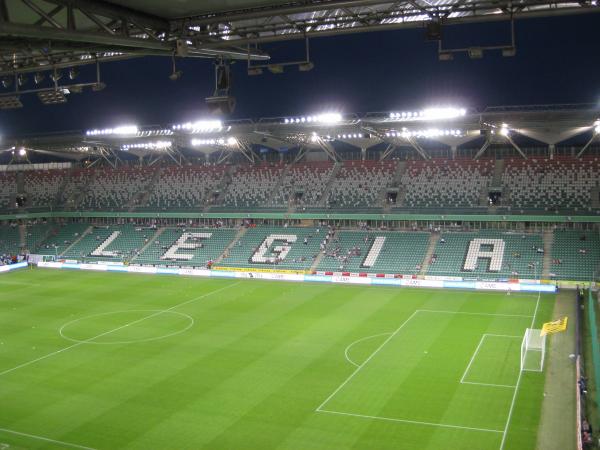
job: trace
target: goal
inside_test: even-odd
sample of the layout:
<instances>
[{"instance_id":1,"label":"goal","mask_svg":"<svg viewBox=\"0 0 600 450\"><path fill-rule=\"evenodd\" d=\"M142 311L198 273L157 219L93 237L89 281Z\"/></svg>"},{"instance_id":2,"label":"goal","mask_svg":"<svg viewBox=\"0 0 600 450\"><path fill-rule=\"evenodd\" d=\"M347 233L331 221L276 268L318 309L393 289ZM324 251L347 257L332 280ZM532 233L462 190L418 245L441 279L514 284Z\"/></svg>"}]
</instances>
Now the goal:
<instances>
[{"instance_id":1,"label":"goal","mask_svg":"<svg viewBox=\"0 0 600 450\"><path fill-rule=\"evenodd\" d=\"M521 347L521 371L532 371L539 372L543 371L546 347L546 336L541 336L541 329L535 329L527 328L524 335Z\"/></svg>"}]
</instances>

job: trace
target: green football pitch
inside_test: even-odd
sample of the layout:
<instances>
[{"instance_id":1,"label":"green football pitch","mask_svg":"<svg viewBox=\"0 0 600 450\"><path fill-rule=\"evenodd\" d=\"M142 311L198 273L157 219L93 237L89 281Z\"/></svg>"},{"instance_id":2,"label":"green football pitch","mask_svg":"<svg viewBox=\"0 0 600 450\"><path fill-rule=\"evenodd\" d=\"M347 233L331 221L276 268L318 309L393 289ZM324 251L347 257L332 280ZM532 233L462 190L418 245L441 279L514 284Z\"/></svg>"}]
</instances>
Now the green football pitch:
<instances>
[{"instance_id":1,"label":"green football pitch","mask_svg":"<svg viewBox=\"0 0 600 450\"><path fill-rule=\"evenodd\" d=\"M550 319L555 301L554 295L457 291L192 278L46 270L20 270L0 277L0 449L273 449L535 450L542 406L545 372L520 372L520 346L525 329Z\"/></svg>"}]
</instances>

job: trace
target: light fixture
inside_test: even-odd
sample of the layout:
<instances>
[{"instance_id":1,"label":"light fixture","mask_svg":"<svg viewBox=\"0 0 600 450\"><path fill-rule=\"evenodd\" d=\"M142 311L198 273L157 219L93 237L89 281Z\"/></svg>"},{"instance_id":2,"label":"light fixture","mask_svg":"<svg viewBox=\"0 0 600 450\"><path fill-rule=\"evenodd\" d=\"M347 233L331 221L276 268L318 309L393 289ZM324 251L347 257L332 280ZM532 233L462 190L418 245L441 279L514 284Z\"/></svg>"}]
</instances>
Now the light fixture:
<instances>
[{"instance_id":1,"label":"light fixture","mask_svg":"<svg viewBox=\"0 0 600 450\"><path fill-rule=\"evenodd\" d=\"M439 60L442 61L450 61L454 59L454 56L452 52L439 52L438 55Z\"/></svg>"},{"instance_id":2,"label":"light fixture","mask_svg":"<svg viewBox=\"0 0 600 450\"><path fill-rule=\"evenodd\" d=\"M3 87L5 88L9 88L11 86L13 81L12 77L3 77L1 82Z\"/></svg>"},{"instance_id":3,"label":"light fixture","mask_svg":"<svg viewBox=\"0 0 600 450\"><path fill-rule=\"evenodd\" d=\"M151 141L153 142L148 142L128 144L124 144L121 148L122 150L127 151L131 149L143 149L158 150L162 150L172 147L172 141Z\"/></svg>"},{"instance_id":4,"label":"light fixture","mask_svg":"<svg viewBox=\"0 0 600 450\"><path fill-rule=\"evenodd\" d=\"M227 145L231 146L235 146L238 143L236 138L234 137L229 137L227 140Z\"/></svg>"},{"instance_id":5,"label":"light fixture","mask_svg":"<svg viewBox=\"0 0 600 450\"><path fill-rule=\"evenodd\" d=\"M514 57L516 54L516 48L514 47L507 47L502 49L502 56L505 57Z\"/></svg>"},{"instance_id":6,"label":"light fixture","mask_svg":"<svg viewBox=\"0 0 600 450\"><path fill-rule=\"evenodd\" d=\"M42 103L42 104L47 105L51 105L65 103L68 101L63 90L57 90L49 89L51 90L46 90L38 92L38 97Z\"/></svg>"},{"instance_id":7,"label":"light fixture","mask_svg":"<svg viewBox=\"0 0 600 450\"><path fill-rule=\"evenodd\" d=\"M19 156L22 156L23 157L27 155L27 152L25 148L23 147L22 146L19 150Z\"/></svg>"},{"instance_id":8,"label":"light fixture","mask_svg":"<svg viewBox=\"0 0 600 450\"><path fill-rule=\"evenodd\" d=\"M17 77L17 83L19 87L20 87L27 83L28 79L27 78L24 74L19 74Z\"/></svg>"},{"instance_id":9,"label":"light fixture","mask_svg":"<svg viewBox=\"0 0 600 450\"><path fill-rule=\"evenodd\" d=\"M101 91L106 88L106 84L103 82L98 82L92 86L92 90L95 92L97 92Z\"/></svg>"},{"instance_id":10,"label":"light fixture","mask_svg":"<svg viewBox=\"0 0 600 450\"><path fill-rule=\"evenodd\" d=\"M499 133L503 136L508 136L510 133L510 131L507 124L503 123L500 129Z\"/></svg>"},{"instance_id":11,"label":"light fixture","mask_svg":"<svg viewBox=\"0 0 600 450\"><path fill-rule=\"evenodd\" d=\"M50 76L51 80L56 83L57 82L62 78L62 72L55 70Z\"/></svg>"},{"instance_id":12,"label":"light fixture","mask_svg":"<svg viewBox=\"0 0 600 450\"><path fill-rule=\"evenodd\" d=\"M135 125L124 125L113 128L101 129L97 129L85 131L87 136L107 135L111 135L115 134L120 135L134 135L138 133L138 127Z\"/></svg>"},{"instance_id":13,"label":"light fixture","mask_svg":"<svg viewBox=\"0 0 600 450\"><path fill-rule=\"evenodd\" d=\"M36 85L40 83L45 79L45 75L43 73L39 72L36 72L34 76L34 82Z\"/></svg>"},{"instance_id":14,"label":"light fixture","mask_svg":"<svg viewBox=\"0 0 600 450\"><path fill-rule=\"evenodd\" d=\"M465 108L451 107L432 107L420 111L410 112L393 112L388 115L390 119L398 121L426 121L445 120L458 118L466 115L467 111Z\"/></svg>"},{"instance_id":15,"label":"light fixture","mask_svg":"<svg viewBox=\"0 0 600 450\"><path fill-rule=\"evenodd\" d=\"M470 59L481 59L483 56L483 49L479 47L470 47L467 52Z\"/></svg>"},{"instance_id":16,"label":"light fixture","mask_svg":"<svg viewBox=\"0 0 600 450\"><path fill-rule=\"evenodd\" d=\"M0 96L0 109L13 109L22 108L23 106L22 102L20 100L19 96L13 95L15 96Z\"/></svg>"},{"instance_id":17,"label":"light fixture","mask_svg":"<svg viewBox=\"0 0 600 450\"><path fill-rule=\"evenodd\" d=\"M248 67L248 71L247 71L249 76L253 76L262 75L263 73L263 69L259 67Z\"/></svg>"},{"instance_id":18,"label":"light fixture","mask_svg":"<svg viewBox=\"0 0 600 450\"><path fill-rule=\"evenodd\" d=\"M68 72L68 75L70 80L74 80L79 74L79 70L75 67L71 67Z\"/></svg>"},{"instance_id":19,"label":"light fixture","mask_svg":"<svg viewBox=\"0 0 600 450\"><path fill-rule=\"evenodd\" d=\"M275 65L268 65L267 67L270 72L274 74L280 74L284 72L284 68L283 66L278 64L273 64Z\"/></svg>"},{"instance_id":20,"label":"light fixture","mask_svg":"<svg viewBox=\"0 0 600 450\"><path fill-rule=\"evenodd\" d=\"M314 67L314 63L310 61L308 61L298 65L298 70L301 72L307 72L313 69Z\"/></svg>"},{"instance_id":21,"label":"light fixture","mask_svg":"<svg viewBox=\"0 0 600 450\"><path fill-rule=\"evenodd\" d=\"M172 129L177 131L181 130L188 131L192 133L205 133L219 131L223 130L223 123L219 120L202 120L194 122L188 122L183 124L173 125Z\"/></svg>"}]
</instances>

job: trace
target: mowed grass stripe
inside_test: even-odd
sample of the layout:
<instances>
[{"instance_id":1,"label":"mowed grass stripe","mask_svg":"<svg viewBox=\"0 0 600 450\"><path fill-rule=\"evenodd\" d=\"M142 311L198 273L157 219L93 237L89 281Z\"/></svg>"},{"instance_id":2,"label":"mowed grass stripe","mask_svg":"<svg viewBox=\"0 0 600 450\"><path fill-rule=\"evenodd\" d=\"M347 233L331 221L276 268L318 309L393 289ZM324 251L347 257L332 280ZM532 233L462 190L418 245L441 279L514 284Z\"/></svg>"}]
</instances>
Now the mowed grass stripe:
<instances>
[{"instance_id":1,"label":"mowed grass stripe","mask_svg":"<svg viewBox=\"0 0 600 450\"><path fill-rule=\"evenodd\" d=\"M314 413L315 407L355 369L345 360L344 349L358 338L396 329L400 320L420 308L493 312L528 313L532 304L530 300L483 292L482 301L460 292L278 283L251 280L227 290L226 296L183 306L180 311L195 318L195 326L186 333L159 341L128 345L82 346L82 351L67 352L54 362L17 377L5 377L0 384L0 425L100 449L177 448L235 449L276 448L294 449L397 448L433 450L438 448L497 450L486 437L474 442L472 431L425 429L419 426L345 417L327 417ZM25 288L17 301L29 311L21 318L28 324L33 318L56 332L74 310L77 317L113 310L169 307L193 293L199 295L218 285L232 284L227 280L206 280L114 274L91 274L75 272L31 271L31 282L40 274L52 293L43 305L36 294L34 301ZM22 338L30 344L45 336L17 326ZM11 440L25 448L46 448L37 442ZM85 301L77 301L73 293L84 285ZM62 288L70 292L66 301L55 296ZM62 322L49 305L61 307ZM491 329L497 332L503 327L492 319ZM465 317L463 328L477 324ZM101 287L96 297L90 285ZM509 448L523 450L531 447L517 445ZM388 404L395 405L397 401L392 394ZM537 397L530 401L539 408Z\"/></svg>"}]
</instances>

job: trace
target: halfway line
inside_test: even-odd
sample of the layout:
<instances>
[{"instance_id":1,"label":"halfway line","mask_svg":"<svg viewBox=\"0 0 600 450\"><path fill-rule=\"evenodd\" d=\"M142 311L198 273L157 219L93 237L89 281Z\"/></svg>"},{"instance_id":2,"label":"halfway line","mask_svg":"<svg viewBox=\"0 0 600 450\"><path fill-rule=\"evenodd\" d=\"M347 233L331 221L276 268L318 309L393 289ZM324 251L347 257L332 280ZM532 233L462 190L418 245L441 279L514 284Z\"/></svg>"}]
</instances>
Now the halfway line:
<instances>
[{"instance_id":1,"label":"halfway line","mask_svg":"<svg viewBox=\"0 0 600 450\"><path fill-rule=\"evenodd\" d=\"M105 332L69 346L50 353L35 359L21 364L10 369L0 372L0 376L4 375L19 369L25 367L63 352L87 343L99 338L120 330L174 309L206 297L237 285L241 282L239 280L238 282L231 284L183 302L166 309L154 313L123 325L114 329Z\"/></svg>"}]
</instances>

